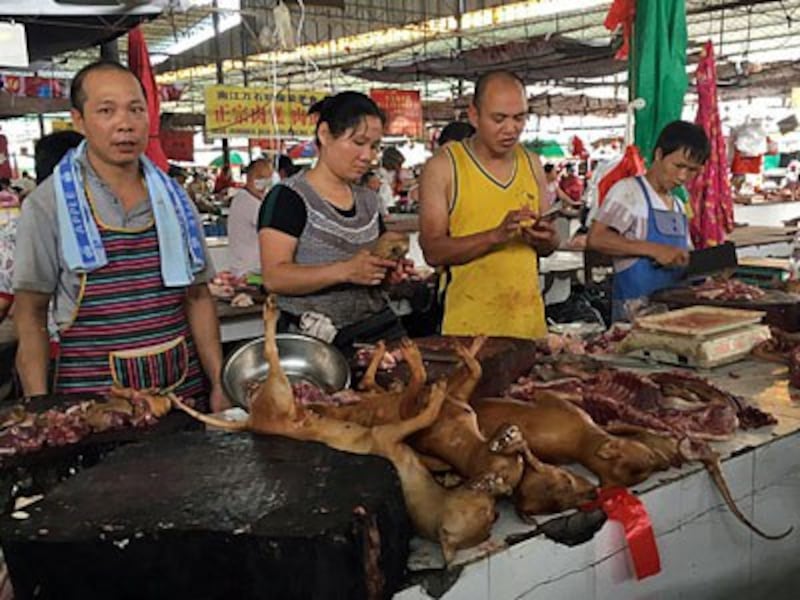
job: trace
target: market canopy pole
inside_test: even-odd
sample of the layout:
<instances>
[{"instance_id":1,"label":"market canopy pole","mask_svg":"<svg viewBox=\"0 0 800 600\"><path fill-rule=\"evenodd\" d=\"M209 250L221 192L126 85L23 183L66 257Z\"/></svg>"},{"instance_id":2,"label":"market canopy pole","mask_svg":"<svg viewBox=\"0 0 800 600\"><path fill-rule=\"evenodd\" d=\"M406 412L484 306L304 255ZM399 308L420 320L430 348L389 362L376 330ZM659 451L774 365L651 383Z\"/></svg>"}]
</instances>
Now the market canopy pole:
<instances>
[{"instance_id":1,"label":"market canopy pole","mask_svg":"<svg viewBox=\"0 0 800 600\"><path fill-rule=\"evenodd\" d=\"M116 62L120 62L119 50L118 45L116 37L115 39L105 42L100 45L100 55L101 59Z\"/></svg>"},{"instance_id":2,"label":"market canopy pole","mask_svg":"<svg viewBox=\"0 0 800 600\"><path fill-rule=\"evenodd\" d=\"M219 20L218 4L218 0L213 0L213 6L214 10L212 16L212 20L214 32L214 44L216 57L216 78L218 84L224 84L224 78L223 64L221 56ZM228 138L222 138L222 153L225 167L230 165L229 158L230 152Z\"/></svg>"},{"instance_id":3,"label":"market canopy pole","mask_svg":"<svg viewBox=\"0 0 800 600\"><path fill-rule=\"evenodd\" d=\"M634 139L643 159L649 163L658 135L665 125L681 117L685 92L688 86L688 78L686 74L687 30L685 0L637 0L629 64L629 86L631 100L639 98L645 99L645 106L636 112Z\"/></svg>"}]
</instances>

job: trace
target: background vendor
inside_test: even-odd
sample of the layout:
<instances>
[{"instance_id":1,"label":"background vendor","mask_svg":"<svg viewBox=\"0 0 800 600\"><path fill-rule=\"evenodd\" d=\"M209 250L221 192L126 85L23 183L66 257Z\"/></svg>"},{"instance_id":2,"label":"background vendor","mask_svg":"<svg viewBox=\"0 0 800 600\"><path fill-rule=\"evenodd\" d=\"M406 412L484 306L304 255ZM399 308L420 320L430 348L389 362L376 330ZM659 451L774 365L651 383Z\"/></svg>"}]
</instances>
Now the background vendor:
<instances>
[{"instance_id":1,"label":"background vendor","mask_svg":"<svg viewBox=\"0 0 800 600\"><path fill-rule=\"evenodd\" d=\"M237 277L260 273L261 269L258 240L258 217L262 202L273 183L273 169L271 161L266 158L260 158L251 162L246 171L246 185L235 193L232 199L228 217L228 230L229 248L231 255L231 272Z\"/></svg>"},{"instance_id":2,"label":"background vendor","mask_svg":"<svg viewBox=\"0 0 800 600\"><path fill-rule=\"evenodd\" d=\"M310 111L319 113L316 136L320 157L315 166L273 187L262 206L259 221L262 274L265 288L280 295L277 302L282 310L280 328L295 328L335 344L347 352L354 342L370 342L397 339L405 333L380 286L399 264L373 256L369 251L384 230L380 212L380 199L374 191L355 184L363 177L377 157L383 132L384 116L375 103L365 95L355 92L343 92L324 100Z\"/></svg>"},{"instance_id":3,"label":"background vendor","mask_svg":"<svg viewBox=\"0 0 800 600\"><path fill-rule=\"evenodd\" d=\"M114 382L141 389L156 388L201 400L209 397L212 410L228 407L221 385L221 349L216 307L205 283L212 273L198 216L181 188L142 155L148 142L149 118L142 86L134 74L118 63L102 61L85 66L75 77L70 90L73 123L87 138L78 148L67 153L50 176L26 199L20 220L15 258L14 286L16 305L15 321L19 342L17 367L26 396L48 393L48 343L46 325L48 305L52 297L60 333L60 346L55 379L56 393L105 394Z\"/></svg>"},{"instance_id":4,"label":"background vendor","mask_svg":"<svg viewBox=\"0 0 800 600\"><path fill-rule=\"evenodd\" d=\"M587 244L589 249L614 257L614 279L612 305L612 319L617 320L626 318L630 303L640 301L657 291L674 285L679 281L688 262L689 230L685 208L672 191L695 177L701 170L710 153L709 141L701 126L682 121L676 121L667 125L660 134L655 146L652 163L644 176L622 179L610 189L590 229Z\"/></svg>"}]
</instances>

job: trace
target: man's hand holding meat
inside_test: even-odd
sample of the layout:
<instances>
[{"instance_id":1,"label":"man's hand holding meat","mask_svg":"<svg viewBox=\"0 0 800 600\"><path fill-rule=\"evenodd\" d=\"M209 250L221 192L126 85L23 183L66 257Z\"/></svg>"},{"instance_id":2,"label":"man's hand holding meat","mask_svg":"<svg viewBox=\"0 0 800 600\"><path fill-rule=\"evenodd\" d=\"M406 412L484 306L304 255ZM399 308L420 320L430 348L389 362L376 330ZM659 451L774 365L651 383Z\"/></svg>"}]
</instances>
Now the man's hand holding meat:
<instances>
[{"instance_id":1,"label":"man's hand holding meat","mask_svg":"<svg viewBox=\"0 0 800 600\"><path fill-rule=\"evenodd\" d=\"M524 241L536 250L538 257L549 256L558 248L560 241L552 220L548 219L535 219L532 225L520 228L520 233Z\"/></svg>"},{"instance_id":2,"label":"man's hand holding meat","mask_svg":"<svg viewBox=\"0 0 800 600\"><path fill-rule=\"evenodd\" d=\"M532 218L533 214L530 209L525 208L517 210L512 210L508 212L503 220L493 229L489 231L491 244L498 246L508 241L520 233L524 221Z\"/></svg>"},{"instance_id":3,"label":"man's hand holding meat","mask_svg":"<svg viewBox=\"0 0 800 600\"><path fill-rule=\"evenodd\" d=\"M394 285L407 280L415 273L415 266L412 260L403 258L396 261L395 266L389 270L385 281L390 285Z\"/></svg>"}]
</instances>

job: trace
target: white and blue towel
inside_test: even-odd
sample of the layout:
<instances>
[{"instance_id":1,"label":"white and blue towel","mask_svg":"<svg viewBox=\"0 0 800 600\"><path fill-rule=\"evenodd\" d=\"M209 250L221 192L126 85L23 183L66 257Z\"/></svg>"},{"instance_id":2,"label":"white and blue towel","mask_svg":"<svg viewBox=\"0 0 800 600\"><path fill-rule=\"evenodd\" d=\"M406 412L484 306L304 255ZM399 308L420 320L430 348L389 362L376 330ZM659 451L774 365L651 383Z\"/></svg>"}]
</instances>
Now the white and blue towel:
<instances>
[{"instance_id":1,"label":"white and blue towel","mask_svg":"<svg viewBox=\"0 0 800 600\"><path fill-rule=\"evenodd\" d=\"M143 155L141 160L157 231L161 262L161 274L166 287L176 287L189 286L193 281L194 275L205 267L206 261L198 223L185 191ZM58 223L62 252L69 269L78 272L91 272L106 265L108 261L99 231L86 196L82 170L76 158L85 151L85 141L75 149L70 150L55 168L54 177Z\"/></svg>"}]
</instances>

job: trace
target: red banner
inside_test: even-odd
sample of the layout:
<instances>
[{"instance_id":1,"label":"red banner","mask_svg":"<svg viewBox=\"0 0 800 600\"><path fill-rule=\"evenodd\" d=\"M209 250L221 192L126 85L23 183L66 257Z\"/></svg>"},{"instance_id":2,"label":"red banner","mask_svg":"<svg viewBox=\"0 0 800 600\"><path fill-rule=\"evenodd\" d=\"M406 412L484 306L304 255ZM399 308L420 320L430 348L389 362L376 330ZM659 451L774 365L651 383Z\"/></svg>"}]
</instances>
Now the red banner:
<instances>
[{"instance_id":1,"label":"red banner","mask_svg":"<svg viewBox=\"0 0 800 600\"><path fill-rule=\"evenodd\" d=\"M24 91L23 82L24 77L20 76L6 75L2 75L2 84L3 90L12 95L23 95Z\"/></svg>"},{"instance_id":2,"label":"red banner","mask_svg":"<svg viewBox=\"0 0 800 600\"><path fill-rule=\"evenodd\" d=\"M67 80L32 76L1 75L0 79L2 83L2 88L8 93L15 96L21 96L43 98L62 98L66 97L69 86Z\"/></svg>"},{"instance_id":3,"label":"red banner","mask_svg":"<svg viewBox=\"0 0 800 600\"><path fill-rule=\"evenodd\" d=\"M5 135L0 134L0 178L12 178L12 171L8 151L7 139Z\"/></svg>"},{"instance_id":4,"label":"red banner","mask_svg":"<svg viewBox=\"0 0 800 600\"><path fill-rule=\"evenodd\" d=\"M194 132L190 130L161 130L159 136L162 147L168 159L192 162L194 159Z\"/></svg>"},{"instance_id":5,"label":"red banner","mask_svg":"<svg viewBox=\"0 0 800 600\"><path fill-rule=\"evenodd\" d=\"M370 96L386 115L387 121L384 131L385 135L398 135L420 139L424 136L422 104L419 91L411 90L381 89L374 89L370 91Z\"/></svg>"},{"instance_id":6,"label":"red banner","mask_svg":"<svg viewBox=\"0 0 800 600\"><path fill-rule=\"evenodd\" d=\"M175 101L180 100L186 87L180 84L168 84L166 85L158 85L158 90L159 96L162 101Z\"/></svg>"},{"instance_id":7,"label":"red banner","mask_svg":"<svg viewBox=\"0 0 800 600\"><path fill-rule=\"evenodd\" d=\"M284 153L286 146L285 139L271 138L252 138L247 141L251 150L256 148L277 153Z\"/></svg>"}]
</instances>

